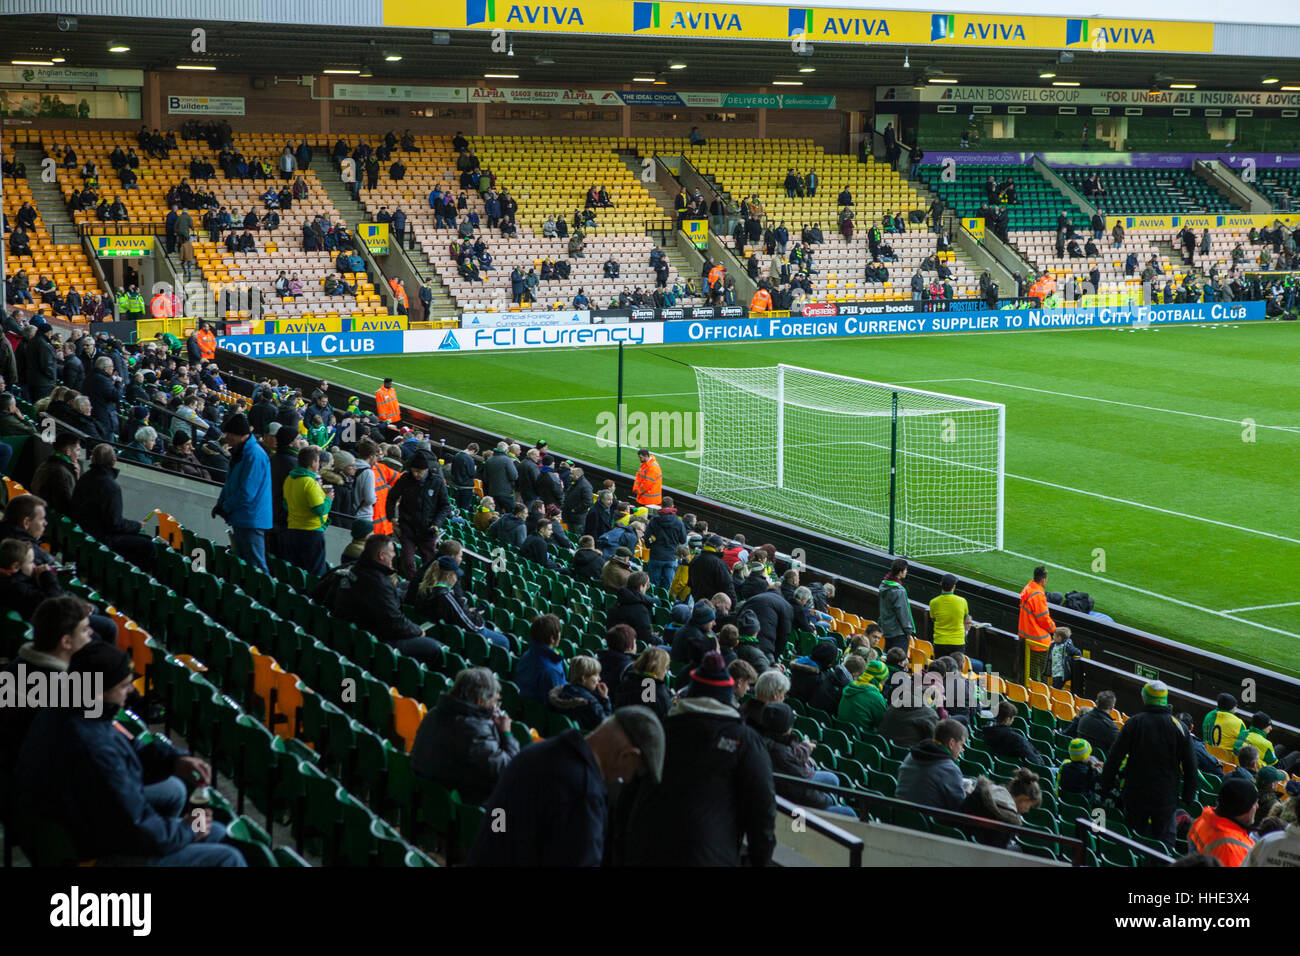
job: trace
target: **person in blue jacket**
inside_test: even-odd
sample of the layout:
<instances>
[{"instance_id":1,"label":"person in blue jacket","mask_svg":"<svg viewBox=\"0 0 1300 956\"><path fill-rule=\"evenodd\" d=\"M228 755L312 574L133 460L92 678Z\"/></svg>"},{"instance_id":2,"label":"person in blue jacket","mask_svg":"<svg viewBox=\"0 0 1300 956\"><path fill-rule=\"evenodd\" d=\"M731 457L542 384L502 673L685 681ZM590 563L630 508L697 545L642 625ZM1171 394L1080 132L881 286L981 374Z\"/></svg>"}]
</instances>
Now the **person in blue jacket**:
<instances>
[{"instance_id":1,"label":"person in blue jacket","mask_svg":"<svg viewBox=\"0 0 1300 956\"><path fill-rule=\"evenodd\" d=\"M561 622L555 614L547 614L536 617L530 626L529 645L516 663L516 680L523 698L545 703L551 689L566 684L566 673L562 658L555 649L561 638Z\"/></svg>"},{"instance_id":2,"label":"person in blue jacket","mask_svg":"<svg viewBox=\"0 0 1300 956\"><path fill-rule=\"evenodd\" d=\"M230 451L230 465L222 491L212 511L213 517L223 516L231 528L236 555L267 572L264 532L273 524L270 461L258 441L250 441L251 427L246 416L241 413L231 417L223 425L223 432Z\"/></svg>"},{"instance_id":3,"label":"person in blue jacket","mask_svg":"<svg viewBox=\"0 0 1300 956\"><path fill-rule=\"evenodd\" d=\"M180 752L162 739L143 744L115 726L115 717L131 689L134 676L130 656L108 644L93 640L71 656L68 673L103 689L88 707L45 709L36 717L19 753L15 776L20 818L55 821L67 829L78 857L105 863L143 860L157 866L245 866L243 857L235 847L222 842L226 828L219 822L183 817L188 787L206 785L212 778L208 763Z\"/></svg>"}]
</instances>

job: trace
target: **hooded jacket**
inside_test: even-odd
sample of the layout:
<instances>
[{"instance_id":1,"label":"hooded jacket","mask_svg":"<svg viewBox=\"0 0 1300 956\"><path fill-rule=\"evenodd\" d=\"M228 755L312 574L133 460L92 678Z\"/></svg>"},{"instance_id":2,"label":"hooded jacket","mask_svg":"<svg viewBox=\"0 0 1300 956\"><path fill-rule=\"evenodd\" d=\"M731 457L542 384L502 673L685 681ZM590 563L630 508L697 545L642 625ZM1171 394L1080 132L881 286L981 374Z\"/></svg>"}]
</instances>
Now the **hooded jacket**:
<instances>
[{"instance_id":1,"label":"hooded jacket","mask_svg":"<svg viewBox=\"0 0 1300 956\"><path fill-rule=\"evenodd\" d=\"M837 664L822 672L815 690L809 702L811 706L833 716L837 713L843 691L852 683L853 679L848 670L841 664Z\"/></svg>"},{"instance_id":2,"label":"hooded jacket","mask_svg":"<svg viewBox=\"0 0 1300 956\"><path fill-rule=\"evenodd\" d=\"M879 593L880 615L880 623L885 640L912 636L915 632L915 626L905 588L900 582L885 579L881 585Z\"/></svg>"},{"instance_id":3,"label":"hooded jacket","mask_svg":"<svg viewBox=\"0 0 1300 956\"><path fill-rule=\"evenodd\" d=\"M439 781L449 789L457 789L464 800L480 804L487 799L506 766L520 750L519 741L510 733L497 730L491 710L444 693L438 700L432 712L424 718L416 735L411 754L411 768L416 776Z\"/></svg>"},{"instance_id":4,"label":"hooded jacket","mask_svg":"<svg viewBox=\"0 0 1300 956\"><path fill-rule=\"evenodd\" d=\"M925 740L932 738L940 719L936 709L925 705L917 707L888 707L878 724L877 732L899 746L912 747Z\"/></svg>"},{"instance_id":5,"label":"hooded jacket","mask_svg":"<svg viewBox=\"0 0 1300 956\"><path fill-rule=\"evenodd\" d=\"M612 694L613 705L615 709L626 706L638 705L650 708L662 721L667 717L672 701L672 693L665 680L638 671L630 665L622 672L622 676ZM602 672L602 678L608 683L608 675Z\"/></svg>"},{"instance_id":6,"label":"hooded jacket","mask_svg":"<svg viewBox=\"0 0 1300 956\"><path fill-rule=\"evenodd\" d=\"M843 689L838 707L835 713L838 719L854 724L861 731L867 733L875 733L887 709L887 703L879 686L864 673Z\"/></svg>"},{"instance_id":7,"label":"hooded jacket","mask_svg":"<svg viewBox=\"0 0 1300 956\"><path fill-rule=\"evenodd\" d=\"M521 547L527 536L525 521L511 514L502 516L492 523L487 530L488 536L504 544L508 544L517 548Z\"/></svg>"},{"instance_id":8,"label":"hooded jacket","mask_svg":"<svg viewBox=\"0 0 1300 956\"><path fill-rule=\"evenodd\" d=\"M746 601L741 608L752 612L757 616L759 623L759 643L766 654L775 661L784 658L788 639L793 623L793 608L777 591L769 589L761 594L755 596Z\"/></svg>"},{"instance_id":9,"label":"hooded jacket","mask_svg":"<svg viewBox=\"0 0 1300 956\"><path fill-rule=\"evenodd\" d=\"M960 812L1012 825L1018 825L1022 823L1013 798L1005 787L994 783L984 776L978 776L975 781L972 791L967 795L958 808ZM1012 838L1012 834L981 828L971 827L969 831L977 842L983 845L1006 849Z\"/></svg>"},{"instance_id":10,"label":"hooded jacket","mask_svg":"<svg viewBox=\"0 0 1300 956\"><path fill-rule=\"evenodd\" d=\"M566 683L566 672L563 660L559 653L552 648L536 642L531 642L516 663L515 678L522 697L541 702L546 701L552 688Z\"/></svg>"},{"instance_id":11,"label":"hooded jacket","mask_svg":"<svg viewBox=\"0 0 1300 956\"><path fill-rule=\"evenodd\" d=\"M612 711L608 697L603 698L579 684L566 683L552 687L548 693L546 702L549 709L574 720L585 733L594 730Z\"/></svg>"},{"instance_id":12,"label":"hooded jacket","mask_svg":"<svg viewBox=\"0 0 1300 956\"><path fill-rule=\"evenodd\" d=\"M686 530L675 508L663 508L648 522L645 536L649 546L649 561L674 562L677 547L686 543Z\"/></svg>"},{"instance_id":13,"label":"hooded jacket","mask_svg":"<svg viewBox=\"0 0 1300 956\"><path fill-rule=\"evenodd\" d=\"M608 628L620 623L627 624L636 631L638 641L648 644L660 643L652 634L651 609L656 605L653 598L624 586L617 591L615 602L606 613L606 627Z\"/></svg>"},{"instance_id":14,"label":"hooded jacket","mask_svg":"<svg viewBox=\"0 0 1300 956\"><path fill-rule=\"evenodd\" d=\"M264 449L251 436L231 456L229 469L218 500L218 505L232 528L266 530L272 528L273 516L271 463Z\"/></svg>"},{"instance_id":15,"label":"hooded jacket","mask_svg":"<svg viewBox=\"0 0 1300 956\"><path fill-rule=\"evenodd\" d=\"M708 599L718 592L729 594L735 606L737 596L731 572L717 550L711 547L704 547L691 561L688 574L689 593L697 600Z\"/></svg>"},{"instance_id":16,"label":"hooded jacket","mask_svg":"<svg viewBox=\"0 0 1300 956\"><path fill-rule=\"evenodd\" d=\"M925 739L911 747L899 770L899 780L895 795L897 799L906 800L926 806L955 811L965 800L961 771L949 751L933 739Z\"/></svg>"},{"instance_id":17,"label":"hooded jacket","mask_svg":"<svg viewBox=\"0 0 1300 956\"><path fill-rule=\"evenodd\" d=\"M599 581L606 559L601 551L593 549L580 549L573 554L572 565L574 576L580 579L584 578L594 581Z\"/></svg>"},{"instance_id":18,"label":"hooded jacket","mask_svg":"<svg viewBox=\"0 0 1300 956\"><path fill-rule=\"evenodd\" d=\"M605 683L612 693L619 685L624 674L632 665L636 659L635 655L619 651L615 651L605 648L598 651L596 656L601 665L601 681Z\"/></svg>"},{"instance_id":19,"label":"hooded jacket","mask_svg":"<svg viewBox=\"0 0 1300 956\"><path fill-rule=\"evenodd\" d=\"M750 866L767 866L774 850L775 795L770 756L758 734L744 723L736 709L709 698L683 698L675 702L664 722L666 751L661 783L641 782L627 817L625 863L634 866L739 866L742 839L747 839Z\"/></svg>"}]
</instances>

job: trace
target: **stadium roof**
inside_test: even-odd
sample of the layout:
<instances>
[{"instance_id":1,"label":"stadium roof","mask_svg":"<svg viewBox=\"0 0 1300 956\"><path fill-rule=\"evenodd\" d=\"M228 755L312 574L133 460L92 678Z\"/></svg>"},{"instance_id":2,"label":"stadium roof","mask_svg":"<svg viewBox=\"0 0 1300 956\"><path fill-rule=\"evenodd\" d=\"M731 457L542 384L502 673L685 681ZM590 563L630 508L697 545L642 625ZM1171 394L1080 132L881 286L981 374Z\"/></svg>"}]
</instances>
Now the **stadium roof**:
<instances>
[{"instance_id":1,"label":"stadium roof","mask_svg":"<svg viewBox=\"0 0 1300 956\"><path fill-rule=\"evenodd\" d=\"M1081 86L1138 87L1187 82L1206 90L1268 89L1260 80L1271 76L1284 85L1300 84L1300 60L1293 58L1073 51L1073 63L1058 63L1055 50L1019 51L958 47L915 47L814 43L811 56L796 56L789 43L641 37L634 42L584 35L507 34L514 56L490 53L491 35L480 31L446 31L447 45L435 45L431 29L374 28L129 19L81 16L76 31L59 32L51 15L6 16L0 35L0 61L66 59L65 67L170 70L181 64L207 64L231 74L296 76L321 73L325 69L363 69L377 81L449 80L462 85L483 79L484 71L518 74L518 85L620 88L637 77L661 76L669 88L764 88L779 80L799 80L806 92L866 89L882 85L924 83L928 77L943 76L974 85L1044 86L1053 81L1077 81ZM191 53L191 30L196 26L205 27L207 53ZM127 53L109 52L114 44L129 46ZM673 62L685 63L685 69L669 70Z\"/></svg>"}]
</instances>

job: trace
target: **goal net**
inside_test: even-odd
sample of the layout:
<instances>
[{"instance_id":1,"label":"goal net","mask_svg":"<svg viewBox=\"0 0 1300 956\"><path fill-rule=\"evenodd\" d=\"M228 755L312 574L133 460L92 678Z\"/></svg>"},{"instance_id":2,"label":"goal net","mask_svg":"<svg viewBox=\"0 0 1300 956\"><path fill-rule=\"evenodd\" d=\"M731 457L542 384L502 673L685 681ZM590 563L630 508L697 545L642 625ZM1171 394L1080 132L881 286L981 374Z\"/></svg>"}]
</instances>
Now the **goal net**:
<instances>
[{"instance_id":1,"label":"goal net","mask_svg":"<svg viewBox=\"0 0 1300 956\"><path fill-rule=\"evenodd\" d=\"M855 542L905 555L932 555L993 550L1002 548L1003 476L1005 406L784 365L745 369L695 368L701 415L699 493Z\"/></svg>"}]
</instances>

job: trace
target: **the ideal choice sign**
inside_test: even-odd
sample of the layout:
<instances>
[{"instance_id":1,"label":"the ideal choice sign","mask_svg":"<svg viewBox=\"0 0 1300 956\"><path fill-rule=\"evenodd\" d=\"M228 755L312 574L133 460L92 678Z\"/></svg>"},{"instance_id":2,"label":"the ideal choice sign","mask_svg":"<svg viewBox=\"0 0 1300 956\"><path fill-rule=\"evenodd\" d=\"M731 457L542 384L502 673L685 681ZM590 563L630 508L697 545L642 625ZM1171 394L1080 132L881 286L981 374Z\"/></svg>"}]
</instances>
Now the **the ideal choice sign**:
<instances>
[{"instance_id":1,"label":"the ideal choice sign","mask_svg":"<svg viewBox=\"0 0 1300 956\"><path fill-rule=\"evenodd\" d=\"M401 354L404 350L403 336L412 333L394 332L263 335L229 335L217 338L218 347L249 357L271 359L293 357L332 356L336 357L393 354Z\"/></svg>"}]
</instances>

